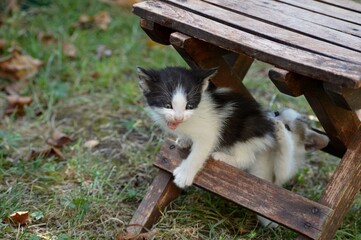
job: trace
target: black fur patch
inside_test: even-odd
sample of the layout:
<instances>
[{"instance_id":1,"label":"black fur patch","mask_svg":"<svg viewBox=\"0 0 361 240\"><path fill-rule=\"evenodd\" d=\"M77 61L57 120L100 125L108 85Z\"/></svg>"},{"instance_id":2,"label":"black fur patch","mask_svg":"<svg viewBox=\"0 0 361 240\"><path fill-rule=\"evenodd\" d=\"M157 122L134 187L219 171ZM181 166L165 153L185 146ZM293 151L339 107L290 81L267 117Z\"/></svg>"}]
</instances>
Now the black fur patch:
<instances>
[{"instance_id":1,"label":"black fur patch","mask_svg":"<svg viewBox=\"0 0 361 240\"><path fill-rule=\"evenodd\" d=\"M232 114L225 120L225 125L221 134L220 147L224 147L231 146L237 142L243 142L255 137L262 137L270 133L274 138L275 134L274 125L266 115L259 104L252 100L247 98L240 94L232 92L219 92L210 90L211 95L219 111L223 111L226 106L232 104L233 110Z\"/></svg>"}]
</instances>

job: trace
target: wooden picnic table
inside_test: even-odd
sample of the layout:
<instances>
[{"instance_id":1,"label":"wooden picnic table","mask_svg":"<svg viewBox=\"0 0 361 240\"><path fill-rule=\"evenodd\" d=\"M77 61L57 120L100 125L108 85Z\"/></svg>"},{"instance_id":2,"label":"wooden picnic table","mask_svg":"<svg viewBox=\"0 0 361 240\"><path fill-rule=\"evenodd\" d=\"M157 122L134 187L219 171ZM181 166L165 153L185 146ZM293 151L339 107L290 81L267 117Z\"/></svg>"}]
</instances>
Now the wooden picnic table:
<instances>
[{"instance_id":1,"label":"wooden picnic table","mask_svg":"<svg viewBox=\"0 0 361 240\"><path fill-rule=\"evenodd\" d=\"M192 68L205 68L218 67L219 72L213 82L218 86L226 86L252 98L252 96L241 82L255 58L275 66L269 73L269 77L281 92L293 96L304 95L330 139L330 144L323 150L342 159L318 202L313 201L264 181L223 163L210 160L195 179L195 185L204 188L300 233L299 239L307 238L328 240L332 238L361 188L361 44L361 4L348 0L250 0L246 1L232 0L148 0L134 5L133 12L141 18L140 25L150 38L159 43L173 46ZM131 221L128 231L139 232L151 227L159 216L159 211L182 192L174 185L171 173L187 153L180 151L173 143L168 141L156 158L155 165L161 169ZM250 188L257 191L245 191Z\"/></svg>"}]
</instances>

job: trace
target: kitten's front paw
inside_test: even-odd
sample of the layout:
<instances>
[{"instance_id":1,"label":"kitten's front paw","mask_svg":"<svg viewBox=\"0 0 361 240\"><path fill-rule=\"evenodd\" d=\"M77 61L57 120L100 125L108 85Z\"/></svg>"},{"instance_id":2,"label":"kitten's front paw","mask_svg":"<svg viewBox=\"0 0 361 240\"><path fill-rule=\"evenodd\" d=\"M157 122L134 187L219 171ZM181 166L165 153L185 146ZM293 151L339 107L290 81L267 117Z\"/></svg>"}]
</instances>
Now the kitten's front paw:
<instances>
[{"instance_id":1,"label":"kitten's front paw","mask_svg":"<svg viewBox=\"0 0 361 240\"><path fill-rule=\"evenodd\" d=\"M194 178L197 172L195 172L191 169L190 169L184 164L184 160L181 165L174 170L173 175L175 177L174 182L178 187L183 188L187 187L191 185L192 185Z\"/></svg>"},{"instance_id":2,"label":"kitten's front paw","mask_svg":"<svg viewBox=\"0 0 361 240\"><path fill-rule=\"evenodd\" d=\"M192 143L192 141L191 140L186 138L180 138L182 137L176 139L176 143L179 147L184 149L187 148L191 147Z\"/></svg>"},{"instance_id":3,"label":"kitten's front paw","mask_svg":"<svg viewBox=\"0 0 361 240\"><path fill-rule=\"evenodd\" d=\"M221 161L228 163L230 162L229 159L229 155L225 153L221 152L215 152L211 154L211 156L214 160Z\"/></svg>"}]
</instances>

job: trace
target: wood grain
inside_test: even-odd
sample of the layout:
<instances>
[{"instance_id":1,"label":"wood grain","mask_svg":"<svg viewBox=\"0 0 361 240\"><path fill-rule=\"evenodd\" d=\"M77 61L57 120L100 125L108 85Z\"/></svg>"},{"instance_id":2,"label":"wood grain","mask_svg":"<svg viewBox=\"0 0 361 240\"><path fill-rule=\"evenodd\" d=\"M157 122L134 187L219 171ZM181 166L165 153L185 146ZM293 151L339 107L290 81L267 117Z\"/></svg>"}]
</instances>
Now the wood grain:
<instances>
[{"instance_id":1,"label":"wood grain","mask_svg":"<svg viewBox=\"0 0 361 240\"><path fill-rule=\"evenodd\" d=\"M204 0L205 2L214 4L222 8L229 9L229 11L243 15L253 19L291 31L329 43L351 49L355 51L361 51L361 47L360 38L351 34L322 25L321 25L316 22L312 22L312 17L316 19L323 18L324 16L319 14L307 12L309 18L303 20L302 15L304 10L300 9L295 9L292 7L285 4L282 5L273 1L245 1L240 4L236 1L230 0ZM354 30L354 25L344 26L343 28L356 33L358 32ZM291 16L287 15L288 11L295 12L296 10L301 12L299 14ZM277 10L269 10L274 4L280 8ZM328 23L332 25L332 21L327 19Z\"/></svg>"},{"instance_id":2,"label":"wood grain","mask_svg":"<svg viewBox=\"0 0 361 240\"><path fill-rule=\"evenodd\" d=\"M132 218L127 229L128 232L134 234L138 234L145 231L149 229L154 225L161 215L161 213L169 203L179 196L182 190L177 187L173 182L173 178L172 174L166 172L161 170L158 174L154 179L142 201Z\"/></svg>"},{"instance_id":3,"label":"wood grain","mask_svg":"<svg viewBox=\"0 0 361 240\"><path fill-rule=\"evenodd\" d=\"M329 208L272 184L224 163L219 161L208 160L202 171L195 178L194 184L209 191L217 194L244 207L256 212L309 237L317 239L320 234L320 230L325 220L332 211ZM154 165L166 171L171 172L179 165L180 161L186 157L188 151L176 148L175 143L171 141L167 141L160 152Z\"/></svg>"},{"instance_id":4,"label":"wood grain","mask_svg":"<svg viewBox=\"0 0 361 240\"><path fill-rule=\"evenodd\" d=\"M339 227L344 217L350 208L355 198L361 189L361 127L355 134L349 145L348 150L335 171L324 192L319 202L324 205L329 207L334 210L326 221L321 235L319 239L322 240L327 240L332 239L335 233Z\"/></svg>"},{"instance_id":5,"label":"wood grain","mask_svg":"<svg viewBox=\"0 0 361 240\"><path fill-rule=\"evenodd\" d=\"M135 4L133 9L134 13L142 17L145 17L162 25L187 34L193 37L231 51L242 53L277 66L283 66L284 69L321 80L332 82L336 84L341 84L350 88L356 88L361 87L361 82L360 67L361 66L313 54L257 36L241 31L220 23L162 2L152 0Z\"/></svg>"}]
</instances>

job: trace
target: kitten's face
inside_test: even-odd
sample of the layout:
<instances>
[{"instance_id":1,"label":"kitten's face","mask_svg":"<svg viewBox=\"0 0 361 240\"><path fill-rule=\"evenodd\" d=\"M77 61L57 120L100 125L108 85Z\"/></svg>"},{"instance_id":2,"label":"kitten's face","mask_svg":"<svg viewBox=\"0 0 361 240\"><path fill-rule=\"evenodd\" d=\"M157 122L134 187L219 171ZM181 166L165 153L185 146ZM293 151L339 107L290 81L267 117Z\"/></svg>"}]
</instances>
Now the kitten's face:
<instances>
[{"instance_id":1,"label":"kitten's face","mask_svg":"<svg viewBox=\"0 0 361 240\"><path fill-rule=\"evenodd\" d=\"M174 130L182 123L192 117L200 102L203 94L208 85L209 80L216 72L216 70L189 70L182 68L167 68L160 70L145 70L141 68L138 68L139 80L139 84L149 106L152 109L154 117L158 123L165 124L169 129Z\"/></svg>"},{"instance_id":2,"label":"kitten's face","mask_svg":"<svg viewBox=\"0 0 361 240\"><path fill-rule=\"evenodd\" d=\"M329 138L325 135L319 133L313 130L310 125L308 118L305 116L292 109L284 109L275 113L275 119L282 121L285 125L286 129L290 132L294 140L297 144L304 145L306 151L310 151L319 150L327 146L329 142Z\"/></svg>"}]
</instances>

